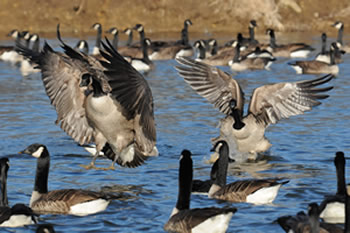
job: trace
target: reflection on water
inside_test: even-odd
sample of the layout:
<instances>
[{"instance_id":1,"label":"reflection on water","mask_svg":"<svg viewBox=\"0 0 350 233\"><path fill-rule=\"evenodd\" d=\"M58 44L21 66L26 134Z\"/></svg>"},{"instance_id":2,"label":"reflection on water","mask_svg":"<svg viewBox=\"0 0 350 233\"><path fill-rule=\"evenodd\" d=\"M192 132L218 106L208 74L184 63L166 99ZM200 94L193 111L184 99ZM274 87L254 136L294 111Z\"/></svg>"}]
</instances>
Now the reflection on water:
<instances>
[{"instance_id":1,"label":"reflection on water","mask_svg":"<svg viewBox=\"0 0 350 233\"><path fill-rule=\"evenodd\" d=\"M160 232L177 200L177 182L179 154L184 149L190 149L194 154L194 178L203 180L208 179L211 167L206 161L210 158L211 138L218 136L219 130L216 126L223 116L205 100L194 92L177 74L174 68L175 61L156 61L156 70L146 77L152 89L155 103L155 114L157 130L159 157L151 158L143 166L133 169L118 167L115 171L85 170L78 165L90 162L91 157L84 149L80 147L55 124L56 114L46 95L39 74L23 78L16 68L0 62L0 149L3 156L9 155L11 167L9 171L8 192L11 206L18 202L29 203L35 176L36 160L29 156L16 154L30 144L37 142L47 145L51 155L51 169L49 179L49 189L78 188L104 191L122 195L121 199L113 201L105 212L85 217L54 215L40 215L40 223L52 223L59 232ZM266 136L273 145L269 151L257 163L231 164L229 168L227 182L253 177L257 178L278 177L289 179L289 183L283 186L273 205L259 206L243 203L233 205L239 209L230 222L229 232L282 232L281 228L274 222L280 215L293 214L306 209L307 204L312 201L320 202L325 195L336 191L335 169L333 165L333 157L336 151L341 150L349 157L350 140L347 136L350 126L350 109L348 105L350 97L349 83L350 69L350 55L345 55L339 76L331 82L334 88L330 93L330 98L323 100L321 105L303 115L289 118L267 128ZM235 77L244 88L247 104L254 88L267 83L291 81L314 78L314 75L295 75L294 71L286 64L289 60L281 59L271 66L271 71L260 71L235 73ZM209 200L206 196L192 195L191 207L220 206L229 206L234 204ZM3 230L9 232L23 232L34 231L34 225L23 228ZM96 163L106 165L110 161L100 158ZM225 71L232 73L228 67L221 67ZM57 47L56 40L50 43ZM314 37L318 44L319 39Z\"/></svg>"}]
</instances>

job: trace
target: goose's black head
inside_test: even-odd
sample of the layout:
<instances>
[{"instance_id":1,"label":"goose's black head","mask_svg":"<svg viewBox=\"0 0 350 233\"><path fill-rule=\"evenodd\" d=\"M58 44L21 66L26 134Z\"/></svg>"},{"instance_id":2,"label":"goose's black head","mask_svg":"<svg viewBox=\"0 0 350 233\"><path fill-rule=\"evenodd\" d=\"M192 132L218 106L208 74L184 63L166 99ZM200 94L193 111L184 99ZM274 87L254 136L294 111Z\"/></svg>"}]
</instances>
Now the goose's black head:
<instances>
[{"instance_id":1,"label":"goose's black head","mask_svg":"<svg viewBox=\"0 0 350 233\"><path fill-rule=\"evenodd\" d=\"M100 30L102 27L100 23L97 23L93 24L91 28L93 28L95 30Z\"/></svg>"},{"instance_id":2,"label":"goose's black head","mask_svg":"<svg viewBox=\"0 0 350 233\"><path fill-rule=\"evenodd\" d=\"M249 27L253 28L258 26L257 25L257 24L255 20L251 20L250 23Z\"/></svg>"},{"instance_id":3,"label":"goose's black head","mask_svg":"<svg viewBox=\"0 0 350 233\"><path fill-rule=\"evenodd\" d=\"M185 149L181 152L181 156L180 159L186 159L191 158L192 153L188 150L186 149Z\"/></svg>"},{"instance_id":4,"label":"goose's black head","mask_svg":"<svg viewBox=\"0 0 350 233\"><path fill-rule=\"evenodd\" d=\"M321 37L323 41L326 41L327 40L327 36L326 33L322 33Z\"/></svg>"},{"instance_id":5,"label":"goose's black head","mask_svg":"<svg viewBox=\"0 0 350 233\"><path fill-rule=\"evenodd\" d=\"M188 26L191 25L192 25L192 23L190 19L186 19L184 22L184 24Z\"/></svg>"},{"instance_id":6,"label":"goose's black head","mask_svg":"<svg viewBox=\"0 0 350 233\"><path fill-rule=\"evenodd\" d=\"M92 78L91 74L87 73L86 73L82 75L80 84L78 85L81 87L87 87L91 85L92 83Z\"/></svg>"},{"instance_id":7,"label":"goose's black head","mask_svg":"<svg viewBox=\"0 0 350 233\"><path fill-rule=\"evenodd\" d=\"M0 158L0 167L1 171L3 169L5 169L5 174L7 174L10 164L9 166L9 159L6 157L2 157L4 158Z\"/></svg>"},{"instance_id":8,"label":"goose's black head","mask_svg":"<svg viewBox=\"0 0 350 233\"><path fill-rule=\"evenodd\" d=\"M37 143L33 143L35 144L32 144L22 151L18 153L22 154L26 154L31 155L36 158L42 158L48 156L47 150L45 145Z\"/></svg>"},{"instance_id":9,"label":"goose's black head","mask_svg":"<svg viewBox=\"0 0 350 233\"><path fill-rule=\"evenodd\" d=\"M29 31L24 31L20 33L23 35L21 35L24 40L29 41L31 38L31 33L30 35Z\"/></svg>"},{"instance_id":10,"label":"goose's black head","mask_svg":"<svg viewBox=\"0 0 350 233\"><path fill-rule=\"evenodd\" d=\"M266 35L270 35L270 36L274 34L274 30L270 28L266 29Z\"/></svg>"},{"instance_id":11,"label":"goose's black head","mask_svg":"<svg viewBox=\"0 0 350 233\"><path fill-rule=\"evenodd\" d=\"M16 29L12 30L7 34L9 35L6 35L10 37L17 38L19 35L20 37L20 34L18 30Z\"/></svg>"},{"instance_id":12,"label":"goose's black head","mask_svg":"<svg viewBox=\"0 0 350 233\"><path fill-rule=\"evenodd\" d=\"M132 29L128 28L124 29L123 31L126 35L130 35L132 33Z\"/></svg>"},{"instance_id":13,"label":"goose's black head","mask_svg":"<svg viewBox=\"0 0 350 233\"><path fill-rule=\"evenodd\" d=\"M345 164L345 160L344 153L340 151L338 151L337 153L336 151L336 155L334 160L334 164L337 166L339 164Z\"/></svg>"},{"instance_id":14,"label":"goose's black head","mask_svg":"<svg viewBox=\"0 0 350 233\"><path fill-rule=\"evenodd\" d=\"M105 32L112 34L113 35L117 35L119 31L118 30L116 27L113 27L111 28L107 31Z\"/></svg>"},{"instance_id":15,"label":"goose's black head","mask_svg":"<svg viewBox=\"0 0 350 233\"><path fill-rule=\"evenodd\" d=\"M136 24L134 28L133 29L138 31L139 32L145 31L144 30L144 28L142 24Z\"/></svg>"},{"instance_id":16,"label":"goose's black head","mask_svg":"<svg viewBox=\"0 0 350 233\"><path fill-rule=\"evenodd\" d=\"M338 29L341 29L343 26L344 25L343 22L339 21L336 21L332 26Z\"/></svg>"}]
</instances>

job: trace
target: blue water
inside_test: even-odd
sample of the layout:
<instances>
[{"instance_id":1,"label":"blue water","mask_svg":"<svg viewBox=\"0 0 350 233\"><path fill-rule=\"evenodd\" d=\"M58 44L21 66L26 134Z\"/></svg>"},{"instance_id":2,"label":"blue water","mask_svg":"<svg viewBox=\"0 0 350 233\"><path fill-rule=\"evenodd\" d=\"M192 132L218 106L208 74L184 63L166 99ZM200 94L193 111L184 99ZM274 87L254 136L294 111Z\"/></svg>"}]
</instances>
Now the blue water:
<instances>
[{"instance_id":1,"label":"blue water","mask_svg":"<svg viewBox=\"0 0 350 233\"><path fill-rule=\"evenodd\" d=\"M157 69L146 76L153 93L154 98L157 133L157 145L160 153L159 157L149 159L146 164L134 169L118 167L115 171L85 170L78 164L88 164L92 158L84 149L80 147L55 124L56 114L45 93L39 74L23 78L17 68L0 62L0 154L10 158L10 167L8 181L8 192L10 205L20 202L29 203L35 175L36 159L28 155L16 154L32 143L46 144L51 155L51 167L49 179L49 190L68 188L80 188L94 190L122 191L126 198L112 202L104 212L85 217L78 217L66 215L40 215L39 223L50 223L54 225L56 232L163 232L162 228L176 202L179 154L185 148L194 152L194 177L200 179L208 179L211 165L205 162L210 156L210 139L218 135L217 122L223 116L204 99L198 95L183 81L174 68L176 62L172 60L155 62ZM204 196L192 195L191 207L226 206L236 206L238 210L231 220L228 232L283 232L275 221L279 216L293 214L306 209L309 202L321 202L325 194L336 192L336 180L333 158L336 151L343 150L348 157L350 149L350 110L349 106L350 97L350 55L345 55L338 77L330 82L334 89L329 92L330 97L322 101L321 105L304 114L287 119L269 127L265 135L273 145L261 162L237 166L231 165L227 181L231 182L236 179L270 177L286 177L291 181L282 187L273 205L256 206L244 203L235 204L218 202ZM233 74L242 85L248 102L254 88L267 83L297 81L317 77L312 75L298 75L287 65L288 59L280 59L271 66L271 71L252 71L235 74L227 66L222 69ZM33 232L36 226L27 226L22 228L3 230L7 232ZM100 166L109 166L110 160L98 159L96 163ZM56 40L49 40L55 48L58 44ZM77 39L66 39L73 45ZM318 40L314 39L314 46L319 47Z\"/></svg>"}]
</instances>

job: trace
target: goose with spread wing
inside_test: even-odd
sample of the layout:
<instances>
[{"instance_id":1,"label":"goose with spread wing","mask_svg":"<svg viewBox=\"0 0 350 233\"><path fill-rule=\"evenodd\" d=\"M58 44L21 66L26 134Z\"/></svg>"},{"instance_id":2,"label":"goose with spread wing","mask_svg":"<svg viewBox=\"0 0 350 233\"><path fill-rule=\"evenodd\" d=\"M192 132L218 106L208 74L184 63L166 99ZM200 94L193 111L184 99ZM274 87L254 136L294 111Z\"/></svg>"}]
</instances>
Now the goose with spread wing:
<instances>
[{"instance_id":1,"label":"goose with spread wing","mask_svg":"<svg viewBox=\"0 0 350 233\"><path fill-rule=\"evenodd\" d=\"M257 153L267 151L271 146L270 142L264 136L266 128L271 124L275 124L282 119L301 114L312 109L312 107L321 104L320 99L324 99L329 96L324 93L330 90L334 87L327 87L317 88L317 87L330 81L334 76L328 75L316 79L294 82L288 82L272 84L268 84L257 88L253 91L248 110L248 114L243 117L244 95L239 83L227 73L215 67L210 66L198 61L186 57L176 59L183 66L177 66L176 68L185 81L200 95L206 99L223 113L227 116L221 120L220 135L214 142L224 139L228 142L230 150L230 158L236 160L256 159Z\"/></svg>"},{"instance_id":2,"label":"goose with spread wing","mask_svg":"<svg viewBox=\"0 0 350 233\"><path fill-rule=\"evenodd\" d=\"M56 52L46 43L41 52L37 53L22 47L18 50L37 64L42 73L42 80L47 94L56 110L58 117L56 121L65 132L81 145L92 143L96 144L96 153L91 163L85 168L94 168L95 161L103 148L107 157L114 161L109 169L114 169L115 162L122 166L131 167L136 167L142 164L150 156L159 155L156 146L156 133L154 117L152 92L145 78L130 65L113 47L107 39L107 44L101 42L104 49L99 50L105 61L100 61L93 57L75 50L63 42L60 37L59 30L57 30L58 37L62 44L64 54Z\"/></svg>"}]
</instances>

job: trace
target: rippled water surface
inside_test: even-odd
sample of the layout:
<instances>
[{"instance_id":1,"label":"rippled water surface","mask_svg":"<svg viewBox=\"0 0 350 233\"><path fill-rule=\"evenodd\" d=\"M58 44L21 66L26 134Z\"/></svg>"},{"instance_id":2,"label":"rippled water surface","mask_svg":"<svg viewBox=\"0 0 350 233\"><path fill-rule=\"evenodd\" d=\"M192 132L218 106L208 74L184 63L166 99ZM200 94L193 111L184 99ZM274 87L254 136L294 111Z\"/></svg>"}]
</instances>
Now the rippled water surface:
<instances>
[{"instance_id":1,"label":"rippled water surface","mask_svg":"<svg viewBox=\"0 0 350 233\"><path fill-rule=\"evenodd\" d=\"M157 130L159 157L149 159L145 165L132 169L118 167L115 171L85 170L78 164L88 164L92 158L84 149L80 147L55 124L56 114L45 93L39 74L23 78L17 68L0 62L0 152L2 156L10 156L10 166L8 181L8 192L10 205L20 202L29 203L35 175L36 159L28 155L16 154L32 143L46 144L51 155L51 167L49 179L49 190L68 188L82 188L92 190L103 189L122 192L126 197L112 202L104 212L85 217L57 215L42 215L39 219L40 223L53 223L57 232L163 232L162 228L176 202L178 189L177 182L179 155L184 148L191 150L194 154L194 178L208 179L211 166L205 162L210 156L210 139L218 135L217 124L222 115L187 85L174 69L176 62L172 60L155 62L156 70L146 76L153 92ZM307 208L307 204L314 201L320 202L325 194L334 193L336 189L335 169L333 165L333 158L336 151L341 150L348 156L350 149L350 112L349 108L350 94L350 55L345 55L343 64L339 64L340 70L339 76L330 82L335 88L329 92L330 98L323 100L321 105L303 115L292 117L269 127L266 136L273 145L260 162L230 167L228 182L238 179L256 177L286 177L290 179L289 183L282 187L273 205L256 206L244 203L234 204L218 202L204 196L192 195L191 207L224 206L236 206L238 210L231 220L228 232L283 232L275 221L279 216L296 213ZM254 71L238 73L231 72L227 66L221 68L233 74L245 90L247 102L253 89L267 83L304 80L316 77L312 75L298 75L287 65L288 59L279 59L271 67L271 71ZM33 232L36 226L28 226L15 229L5 229L9 232ZM98 159L97 164L101 166L109 166L110 160ZM317 36L308 42L319 48ZM50 39L49 43L56 47L58 41ZM77 39L67 39L72 45Z\"/></svg>"}]
</instances>

